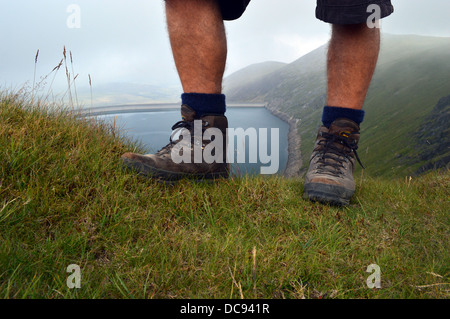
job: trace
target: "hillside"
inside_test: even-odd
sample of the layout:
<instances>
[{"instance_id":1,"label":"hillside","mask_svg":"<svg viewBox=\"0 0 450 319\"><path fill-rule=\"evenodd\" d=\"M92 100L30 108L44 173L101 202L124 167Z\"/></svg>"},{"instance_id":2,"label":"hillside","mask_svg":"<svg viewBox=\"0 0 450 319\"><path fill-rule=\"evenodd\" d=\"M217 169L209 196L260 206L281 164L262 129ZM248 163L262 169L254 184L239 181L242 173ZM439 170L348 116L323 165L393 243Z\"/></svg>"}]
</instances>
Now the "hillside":
<instances>
[{"instance_id":1,"label":"hillside","mask_svg":"<svg viewBox=\"0 0 450 319\"><path fill-rule=\"evenodd\" d=\"M408 164L405 158L413 157L418 142L411 137L419 130L426 117L430 114L440 99L450 94L450 38L429 37L410 35L393 35L383 34L379 62L365 104L366 118L362 126L362 135L360 145L360 153L367 172L373 175L388 175L403 176L423 172L423 168L432 166L431 162L437 159L426 159L422 161ZM321 112L326 96L326 46L322 46L314 51L287 65L257 79L246 85L242 85L239 91L225 90L229 102L266 102L269 108L274 108L300 119L298 127L301 137L304 168L311 153L316 132L319 125ZM437 139L432 141L438 143Z\"/></svg>"},{"instance_id":2,"label":"hillside","mask_svg":"<svg viewBox=\"0 0 450 319\"><path fill-rule=\"evenodd\" d=\"M412 155L404 159L408 165L414 165L418 163L426 163L417 170L417 173L421 173L431 169L437 169L449 166L450 160L450 95L439 100L439 101L427 117L423 121L419 129L415 132L414 137L416 145L415 151Z\"/></svg>"},{"instance_id":3,"label":"hillside","mask_svg":"<svg viewBox=\"0 0 450 319\"><path fill-rule=\"evenodd\" d=\"M231 92L235 95L241 96L241 95L245 94L245 89L252 85L252 83L260 78L265 76L281 68L287 64L285 63L269 61L267 62L253 64L234 73L224 79L223 87L225 92Z\"/></svg>"},{"instance_id":4,"label":"hillside","mask_svg":"<svg viewBox=\"0 0 450 319\"><path fill-rule=\"evenodd\" d=\"M143 151L139 145L123 137L123 133L110 124L86 118L77 118L70 109L49 109L15 94L0 93L0 240L0 294L1 298L96 299L128 298L171 299L215 299L390 298L448 298L449 253L448 206L450 175L448 170L437 171L413 179L375 178L357 175L358 189L349 206L344 208L332 207L307 201L302 198L303 180L298 178L286 179L279 176L234 178L213 183L196 183L185 181L173 186L162 185L121 169L119 158L126 151ZM372 264L379 265L381 273L381 289L368 289L366 268ZM68 265L79 265L81 273L80 288L72 289L67 286ZM164 312L175 318L173 306Z\"/></svg>"}]
</instances>

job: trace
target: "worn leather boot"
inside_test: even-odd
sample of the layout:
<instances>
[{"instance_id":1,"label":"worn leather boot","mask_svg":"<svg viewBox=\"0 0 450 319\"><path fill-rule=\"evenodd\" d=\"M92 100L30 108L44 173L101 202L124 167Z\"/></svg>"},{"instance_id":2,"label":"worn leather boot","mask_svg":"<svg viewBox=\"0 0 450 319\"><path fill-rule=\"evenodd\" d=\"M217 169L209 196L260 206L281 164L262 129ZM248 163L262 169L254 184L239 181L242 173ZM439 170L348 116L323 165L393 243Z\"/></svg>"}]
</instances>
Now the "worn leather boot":
<instances>
[{"instance_id":1,"label":"worn leather boot","mask_svg":"<svg viewBox=\"0 0 450 319\"><path fill-rule=\"evenodd\" d=\"M181 105L181 111L182 121L177 122L172 128L174 132L170 138L170 143L154 154L149 154L143 155L132 153L126 153L121 157L121 161L124 166L133 170L140 174L153 178L163 182L175 182L181 179L190 179L198 181L210 180L229 177L229 167L226 161L226 148L227 144L226 135L228 124L227 118L223 115L205 115L198 119L194 110L186 105ZM180 134L176 141L171 139L178 131Z\"/></svg>"},{"instance_id":2,"label":"worn leather boot","mask_svg":"<svg viewBox=\"0 0 450 319\"><path fill-rule=\"evenodd\" d=\"M360 135L359 130L359 125L353 121L345 118L341 118L334 121L329 128L323 126L319 129L314 149L310 159L310 166L305 178L304 191L304 197L314 201L343 206L348 204L355 191L355 184L353 176L354 168L356 159L362 167L362 165L356 152Z\"/></svg>"}]
</instances>

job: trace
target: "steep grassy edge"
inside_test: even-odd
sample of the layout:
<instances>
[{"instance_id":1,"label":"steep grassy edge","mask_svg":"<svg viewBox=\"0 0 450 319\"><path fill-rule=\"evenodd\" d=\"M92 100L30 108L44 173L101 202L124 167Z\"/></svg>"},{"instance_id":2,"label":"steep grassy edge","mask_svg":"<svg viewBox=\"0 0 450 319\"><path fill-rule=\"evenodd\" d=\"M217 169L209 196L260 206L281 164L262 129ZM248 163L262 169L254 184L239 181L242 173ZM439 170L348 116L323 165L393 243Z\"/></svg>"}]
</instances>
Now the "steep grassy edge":
<instances>
[{"instance_id":1,"label":"steep grassy edge","mask_svg":"<svg viewBox=\"0 0 450 319\"><path fill-rule=\"evenodd\" d=\"M236 178L211 184L197 184L186 181L172 187L160 185L122 170L118 160L124 151L141 151L140 146L122 137L115 128L90 120L80 120L66 112L51 112L16 95L3 93L0 99L0 251L0 297L5 298L317 298L448 298L449 255L449 226L448 206L450 175L448 171L435 172L416 179L376 179L358 176L359 188L349 208L330 207L302 200L302 180L273 177ZM81 289L68 289L66 267L75 263L82 268ZM368 289L366 268L375 262L381 269L381 289Z\"/></svg>"}]
</instances>

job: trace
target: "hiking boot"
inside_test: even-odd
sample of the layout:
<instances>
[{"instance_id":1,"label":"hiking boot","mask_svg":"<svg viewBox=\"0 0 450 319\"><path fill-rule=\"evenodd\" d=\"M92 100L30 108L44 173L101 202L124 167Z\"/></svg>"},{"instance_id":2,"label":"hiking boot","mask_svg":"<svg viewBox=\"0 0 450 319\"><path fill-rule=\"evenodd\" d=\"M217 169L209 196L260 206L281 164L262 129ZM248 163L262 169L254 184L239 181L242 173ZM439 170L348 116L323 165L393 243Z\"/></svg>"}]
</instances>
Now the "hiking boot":
<instances>
[{"instance_id":1,"label":"hiking boot","mask_svg":"<svg viewBox=\"0 0 450 319\"><path fill-rule=\"evenodd\" d=\"M362 166L356 151L360 135L359 130L359 125L353 121L345 118L339 118L332 123L329 128L323 126L319 129L314 149L310 159L310 166L305 178L304 191L304 197L312 200L330 204L343 206L348 204L355 190L355 184L353 176L355 160Z\"/></svg>"},{"instance_id":2,"label":"hiking boot","mask_svg":"<svg viewBox=\"0 0 450 319\"><path fill-rule=\"evenodd\" d=\"M228 178L229 174L228 164L226 162L226 130L228 126L227 118L223 115L205 115L198 119L194 110L186 105L182 105L181 110L182 120L173 125L172 130L174 130L170 138L170 143L165 146L155 154L149 154L143 155L132 153L125 153L121 158L122 164L126 167L132 169L140 174L151 177L163 182L174 182L185 178L199 181L208 180L213 180L219 178ZM176 140L172 139L177 132L181 133Z\"/></svg>"}]
</instances>

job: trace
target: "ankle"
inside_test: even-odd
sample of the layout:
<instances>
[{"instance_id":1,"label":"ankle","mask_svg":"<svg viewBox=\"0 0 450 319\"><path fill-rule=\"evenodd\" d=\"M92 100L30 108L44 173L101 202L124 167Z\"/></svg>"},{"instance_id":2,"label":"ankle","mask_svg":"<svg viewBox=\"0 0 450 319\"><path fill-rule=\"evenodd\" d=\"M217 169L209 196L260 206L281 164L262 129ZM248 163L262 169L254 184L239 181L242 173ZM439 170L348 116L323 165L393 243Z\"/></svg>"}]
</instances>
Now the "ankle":
<instances>
[{"instance_id":1,"label":"ankle","mask_svg":"<svg viewBox=\"0 0 450 319\"><path fill-rule=\"evenodd\" d=\"M363 110L339 107L335 107L325 106L323 110L322 117L322 121L323 125L329 128L334 121L339 118L346 118L351 120L355 122L359 126L363 121L365 113Z\"/></svg>"},{"instance_id":2,"label":"ankle","mask_svg":"<svg viewBox=\"0 0 450 319\"><path fill-rule=\"evenodd\" d=\"M182 100L182 104L188 105L191 108L196 112L196 118L200 118L204 115L209 114L223 115L226 111L226 103L224 94L215 94L193 93L183 93L181 96Z\"/></svg>"}]
</instances>

